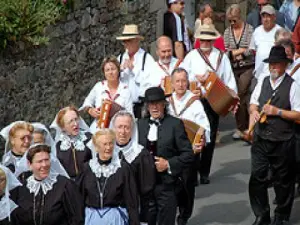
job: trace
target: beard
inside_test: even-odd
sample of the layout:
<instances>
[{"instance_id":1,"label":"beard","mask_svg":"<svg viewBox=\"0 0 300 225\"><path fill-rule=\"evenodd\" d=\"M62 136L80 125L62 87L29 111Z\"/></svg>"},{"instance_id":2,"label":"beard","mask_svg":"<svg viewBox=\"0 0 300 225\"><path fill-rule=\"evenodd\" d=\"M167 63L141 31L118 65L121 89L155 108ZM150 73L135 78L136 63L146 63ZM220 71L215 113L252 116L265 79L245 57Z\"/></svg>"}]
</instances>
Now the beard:
<instances>
[{"instance_id":1,"label":"beard","mask_svg":"<svg viewBox=\"0 0 300 225\"><path fill-rule=\"evenodd\" d=\"M169 58L162 58L161 61L163 64L169 64L171 61L171 57L167 57Z\"/></svg>"},{"instance_id":2,"label":"beard","mask_svg":"<svg viewBox=\"0 0 300 225\"><path fill-rule=\"evenodd\" d=\"M276 80L279 76L280 78L280 74L275 70L270 70L270 75L272 80Z\"/></svg>"}]
</instances>

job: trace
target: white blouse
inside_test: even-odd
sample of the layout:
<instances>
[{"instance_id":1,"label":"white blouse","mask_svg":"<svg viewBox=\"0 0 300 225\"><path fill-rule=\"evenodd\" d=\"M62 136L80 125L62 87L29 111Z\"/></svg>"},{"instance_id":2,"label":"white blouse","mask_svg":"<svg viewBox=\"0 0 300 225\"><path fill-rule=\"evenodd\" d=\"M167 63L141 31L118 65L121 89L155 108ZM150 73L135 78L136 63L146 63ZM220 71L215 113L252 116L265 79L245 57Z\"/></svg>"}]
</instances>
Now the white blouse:
<instances>
[{"instance_id":1,"label":"white blouse","mask_svg":"<svg viewBox=\"0 0 300 225\"><path fill-rule=\"evenodd\" d=\"M89 107L101 108L103 101L107 99L115 102L121 106L127 111L133 113L133 105L131 95L127 85L123 84L125 83L120 82L116 94L115 92L115 96L111 96L109 88L108 87L107 82L106 80L97 83L90 92L84 101L83 105L79 108L79 110L83 110L84 108ZM92 132L93 134L96 130L96 120L94 120L90 127L91 134Z\"/></svg>"}]
</instances>

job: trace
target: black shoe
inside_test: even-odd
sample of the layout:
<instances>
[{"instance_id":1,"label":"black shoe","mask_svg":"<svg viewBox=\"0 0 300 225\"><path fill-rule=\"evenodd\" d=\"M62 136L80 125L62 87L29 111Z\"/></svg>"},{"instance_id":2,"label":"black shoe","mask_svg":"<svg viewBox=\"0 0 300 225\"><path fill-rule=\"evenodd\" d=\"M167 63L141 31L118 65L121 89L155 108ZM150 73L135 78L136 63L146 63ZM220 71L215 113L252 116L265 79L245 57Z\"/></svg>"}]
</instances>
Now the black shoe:
<instances>
[{"instance_id":1,"label":"black shoe","mask_svg":"<svg viewBox=\"0 0 300 225\"><path fill-rule=\"evenodd\" d=\"M272 222L271 221L270 217L256 217L256 219L254 223L251 225L268 225Z\"/></svg>"},{"instance_id":2,"label":"black shoe","mask_svg":"<svg viewBox=\"0 0 300 225\"><path fill-rule=\"evenodd\" d=\"M200 184L209 184L210 182L209 178L207 177L201 177L200 180Z\"/></svg>"},{"instance_id":3,"label":"black shoe","mask_svg":"<svg viewBox=\"0 0 300 225\"><path fill-rule=\"evenodd\" d=\"M177 225L187 225L187 221L178 217L177 218Z\"/></svg>"},{"instance_id":4,"label":"black shoe","mask_svg":"<svg viewBox=\"0 0 300 225\"><path fill-rule=\"evenodd\" d=\"M280 218L275 216L275 217L271 225L289 225L289 221L281 219Z\"/></svg>"}]
</instances>

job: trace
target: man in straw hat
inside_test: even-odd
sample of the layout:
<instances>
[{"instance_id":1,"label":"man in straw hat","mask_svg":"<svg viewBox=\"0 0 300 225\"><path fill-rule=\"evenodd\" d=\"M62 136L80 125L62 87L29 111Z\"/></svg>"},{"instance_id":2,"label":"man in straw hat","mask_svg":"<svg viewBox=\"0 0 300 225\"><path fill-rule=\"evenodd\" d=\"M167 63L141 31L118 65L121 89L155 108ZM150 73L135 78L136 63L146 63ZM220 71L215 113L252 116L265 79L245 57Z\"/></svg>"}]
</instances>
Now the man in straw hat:
<instances>
[{"instance_id":1,"label":"man in straw hat","mask_svg":"<svg viewBox=\"0 0 300 225\"><path fill-rule=\"evenodd\" d=\"M275 217L272 225L283 225L288 224L293 203L295 187L295 141L294 137L295 133L294 122L300 118L300 88L289 75L285 72L288 65L291 61L286 55L284 47L280 46L273 46L268 57L264 62L269 63L269 76L265 77L262 81L258 83L251 97L250 104L250 127L256 123L254 131L254 139L251 151L251 174L249 184L249 194L251 206L256 218L254 225L265 225L270 224L270 210L267 187L268 187L268 172L270 166L274 177L274 187L276 195L277 205L275 209ZM261 116L261 110L267 117Z\"/></svg>"},{"instance_id":2,"label":"man in straw hat","mask_svg":"<svg viewBox=\"0 0 300 225\"><path fill-rule=\"evenodd\" d=\"M175 188L179 187L178 182L178 178L181 174L184 168L190 167L194 159L191 143L190 143L184 128L183 122L179 119L172 116L167 113L167 106L166 97L163 90L159 87L148 88L145 94L145 98L148 114L146 117L138 121L139 143L151 152L155 160L156 174L156 182L154 190L154 200L150 207L149 211L150 217L148 221L148 225L171 225L175 224L177 201Z\"/></svg>"},{"instance_id":3,"label":"man in straw hat","mask_svg":"<svg viewBox=\"0 0 300 225\"><path fill-rule=\"evenodd\" d=\"M183 62L183 67L188 71L189 77L189 81L196 81L201 89L201 84L207 79L209 70L216 73L224 83L227 86L234 91L237 92L237 87L236 83L229 59L225 54L219 50L213 47L214 42L219 36L217 31L212 24L205 24L199 28L197 33L196 33L195 37L200 39L200 49L195 49L188 53ZM210 124L211 134L211 141L203 150L201 158L200 175L201 176L200 181L201 184L209 184L209 177L211 165L218 127L219 121L219 117L217 113L213 110L207 100L203 98L202 103L209 120Z\"/></svg>"},{"instance_id":4,"label":"man in straw hat","mask_svg":"<svg viewBox=\"0 0 300 225\"><path fill-rule=\"evenodd\" d=\"M152 56L140 47L140 41L144 39L139 33L138 26L133 24L129 25L125 25L121 36L120 36L115 39L122 41L125 48L125 52L119 55L118 59L121 65L121 74L120 79L127 84L131 93L134 105L134 113L136 117L141 118L141 113L142 103L139 97L143 97L146 89L150 87L155 86L155 77L151 76L151 71L155 62Z\"/></svg>"}]
</instances>

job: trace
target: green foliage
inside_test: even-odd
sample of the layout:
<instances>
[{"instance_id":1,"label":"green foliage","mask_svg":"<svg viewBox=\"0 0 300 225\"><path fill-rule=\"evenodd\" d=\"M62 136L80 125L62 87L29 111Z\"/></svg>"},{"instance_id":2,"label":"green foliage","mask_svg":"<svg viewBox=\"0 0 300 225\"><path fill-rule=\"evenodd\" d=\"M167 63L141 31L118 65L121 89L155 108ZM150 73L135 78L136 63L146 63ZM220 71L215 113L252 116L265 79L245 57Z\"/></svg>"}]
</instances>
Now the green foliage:
<instances>
[{"instance_id":1,"label":"green foliage","mask_svg":"<svg viewBox=\"0 0 300 225\"><path fill-rule=\"evenodd\" d=\"M66 11L67 7L62 1L58 0L0 0L0 50L6 48L7 44L11 42L22 41L32 44L37 45L43 44L48 42L48 38L44 34L44 28L49 24L53 23ZM67 4L69 1L63 1Z\"/></svg>"}]
</instances>

